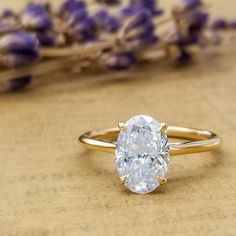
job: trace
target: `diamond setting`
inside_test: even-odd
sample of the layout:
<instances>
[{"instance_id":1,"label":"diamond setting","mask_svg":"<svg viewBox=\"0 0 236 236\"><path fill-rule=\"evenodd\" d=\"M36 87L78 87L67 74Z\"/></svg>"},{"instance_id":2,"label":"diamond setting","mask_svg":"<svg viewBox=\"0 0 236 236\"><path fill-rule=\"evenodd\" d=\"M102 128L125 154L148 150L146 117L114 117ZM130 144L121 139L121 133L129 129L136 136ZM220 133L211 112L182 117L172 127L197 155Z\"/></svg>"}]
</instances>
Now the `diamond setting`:
<instances>
[{"instance_id":1,"label":"diamond setting","mask_svg":"<svg viewBox=\"0 0 236 236\"><path fill-rule=\"evenodd\" d=\"M157 177L165 178L167 172L169 159L169 146L167 136L165 132L160 130L161 124L150 116L142 115L138 115L128 120L125 124L125 129L121 130L117 140L116 151L116 166L119 177L124 179L124 185L133 192L142 194L149 193L153 191L161 185Z\"/></svg>"}]
</instances>

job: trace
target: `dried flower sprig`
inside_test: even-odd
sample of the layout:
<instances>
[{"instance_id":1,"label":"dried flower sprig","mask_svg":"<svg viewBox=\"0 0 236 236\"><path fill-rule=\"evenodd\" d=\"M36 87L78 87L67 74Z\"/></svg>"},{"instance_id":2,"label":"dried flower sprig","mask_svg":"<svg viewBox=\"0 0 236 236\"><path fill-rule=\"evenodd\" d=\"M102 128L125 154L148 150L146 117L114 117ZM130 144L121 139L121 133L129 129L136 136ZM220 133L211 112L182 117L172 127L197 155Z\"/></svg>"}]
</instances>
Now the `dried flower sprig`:
<instances>
[{"instance_id":1,"label":"dried flower sprig","mask_svg":"<svg viewBox=\"0 0 236 236\"><path fill-rule=\"evenodd\" d=\"M38 76L64 67L69 67L75 63L82 64L84 60L90 61L89 65L115 70L127 70L146 58L149 51L170 59L177 64L185 64L193 58L193 48L199 48L216 43L216 36L219 31L236 30L236 22L219 19L209 21L210 17L205 4L200 0L182 0L173 7L171 17L165 18L163 9L159 8L158 0L129 0L125 7L120 3L120 8L115 13L100 7L95 13L90 11L89 7L84 0L65 0L56 12L49 3L30 2L20 13L16 13L9 9L1 10L0 15L0 65L2 69L0 73L0 82L3 88L11 91L20 90L28 86L32 83L34 75ZM101 1L105 3L118 4L122 1ZM160 27L164 28L166 26L165 31L159 31ZM166 22L172 22L171 26Z\"/></svg>"}]
</instances>

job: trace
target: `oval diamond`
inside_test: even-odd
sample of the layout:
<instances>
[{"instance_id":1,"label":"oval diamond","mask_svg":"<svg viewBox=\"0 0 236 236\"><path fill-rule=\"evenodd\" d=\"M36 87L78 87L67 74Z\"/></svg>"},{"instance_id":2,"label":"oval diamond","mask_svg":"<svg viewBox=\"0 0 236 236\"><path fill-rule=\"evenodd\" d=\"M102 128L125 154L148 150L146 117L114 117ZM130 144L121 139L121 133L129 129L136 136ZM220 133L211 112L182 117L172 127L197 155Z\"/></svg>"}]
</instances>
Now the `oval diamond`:
<instances>
[{"instance_id":1,"label":"oval diamond","mask_svg":"<svg viewBox=\"0 0 236 236\"><path fill-rule=\"evenodd\" d=\"M117 140L116 151L116 165L119 177L125 179L124 185L133 192L144 194L154 191L160 184L157 177L165 177L168 168L169 154L169 148L167 136L165 132L159 132L161 124L151 117L143 115L139 115L130 119L125 123L125 127L120 133Z\"/></svg>"}]
</instances>

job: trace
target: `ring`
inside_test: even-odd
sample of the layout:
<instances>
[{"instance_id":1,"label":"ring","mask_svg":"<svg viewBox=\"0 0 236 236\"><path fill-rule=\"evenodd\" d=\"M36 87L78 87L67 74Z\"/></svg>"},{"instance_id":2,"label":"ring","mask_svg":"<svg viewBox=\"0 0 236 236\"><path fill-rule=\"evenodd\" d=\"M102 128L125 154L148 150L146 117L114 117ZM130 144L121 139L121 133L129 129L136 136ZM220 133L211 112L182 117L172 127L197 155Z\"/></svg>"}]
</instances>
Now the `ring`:
<instances>
[{"instance_id":1,"label":"ring","mask_svg":"<svg viewBox=\"0 0 236 236\"><path fill-rule=\"evenodd\" d=\"M79 137L79 141L86 147L94 150L115 153L116 157L116 167L119 177L120 183L125 186L133 192L142 194L149 193L155 190L161 185L167 182L166 176L168 168L169 156L202 152L216 150L221 146L222 140L214 133L209 131L182 127L168 126L164 123L160 123L152 117L144 115L139 115L133 117L126 122L120 122L117 128L106 129L104 130L87 132ZM169 143L168 138L184 139L184 142L179 142Z\"/></svg>"}]
</instances>

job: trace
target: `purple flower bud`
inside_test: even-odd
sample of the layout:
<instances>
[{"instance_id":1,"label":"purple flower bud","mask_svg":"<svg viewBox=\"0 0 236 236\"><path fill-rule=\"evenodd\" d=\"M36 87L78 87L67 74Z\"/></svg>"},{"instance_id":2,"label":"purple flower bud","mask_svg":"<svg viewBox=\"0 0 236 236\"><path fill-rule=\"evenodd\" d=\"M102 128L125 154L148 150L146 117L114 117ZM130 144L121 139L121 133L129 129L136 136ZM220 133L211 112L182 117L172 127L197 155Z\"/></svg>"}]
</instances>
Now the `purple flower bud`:
<instances>
[{"instance_id":1,"label":"purple flower bud","mask_svg":"<svg viewBox=\"0 0 236 236\"><path fill-rule=\"evenodd\" d=\"M189 20L188 32L187 36L185 36L187 39L186 43L190 44L194 43L198 43L198 42L200 39L202 32L203 27L205 26L208 20L208 13L197 11L198 12L194 12L190 15Z\"/></svg>"},{"instance_id":2,"label":"purple flower bud","mask_svg":"<svg viewBox=\"0 0 236 236\"><path fill-rule=\"evenodd\" d=\"M87 11L84 9L80 10L79 10L71 12L66 15L65 20L66 21L68 26L69 26L69 31L73 38L78 41L83 42L93 41L96 37L96 26L93 18L89 16Z\"/></svg>"},{"instance_id":3,"label":"purple flower bud","mask_svg":"<svg viewBox=\"0 0 236 236\"><path fill-rule=\"evenodd\" d=\"M88 17L83 20L84 21L79 21L75 24L73 26L71 31L76 40L77 40L81 42L86 42L95 40L95 30L96 30L94 21L93 20L91 17Z\"/></svg>"},{"instance_id":4,"label":"purple flower bud","mask_svg":"<svg viewBox=\"0 0 236 236\"><path fill-rule=\"evenodd\" d=\"M63 17L67 17L67 15L70 15L75 12L83 10L86 10L86 5L84 1L82 0L65 0L63 4L62 4L60 8L60 12Z\"/></svg>"},{"instance_id":5,"label":"purple flower bud","mask_svg":"<svg viewBox=\"0 0 236 236\"><path fill-rule=\"evenodd\" d=\"M154 26L153 22L148 22L139 27L139 33L138 37L143 38L150 35L151 36L153 36L155 30L155 26Z\"/></svg>"},{"instance_id":6,"label":"purple flower bud","mask_svg":"<svg viewBox=\"0 0 236 236\"><path fill-rule=\"evenodd\" d=\"M88 17L89 18L88 12L84 9L85 10L80 10L72 12L72 13L67 15L66 19L65 19L68 25L73 27L81 22L85 21Z\"/></svg>"},{"instance_id":7,"label":"purple flower bud","mask_svg":"<svg viewBox=\"0 0 236 236\"><path fill-rule=\"evenodd\" d=\"M19 78L10 79L7 83L7 90L10 91L17 91L22 90L26 88L30 85L31 85L31 84L33 80L32 76L28 75L24 75L26 76L17 77Z\"/></svg>"},{"instance_id":8,"label":"purple flower bud","mask_svg":"<svg viewBox=\"0 0 236 236\"><path fill-rule=\"evenodd\" d=\"M151 15L150 14L147 10L143 9L127 8L125 8L121 10L121 17L124 22L124 23L130 21L129 23L129 27L132 28L137 27L145 23L152 21Z\"/></svg>"},{"instance_id":9,"label":"purple flower bud","mask_svg":"<svg viewBox=\"0 0 236 236\"><path fill-rule=\"evenodd\" d=\"M6 8L1 10L0 11L0 17L1 19L11 17L15 16L14 15L13 9L12 11L10 8Z\"/></svg>"},{"instance_id":10,"label":"purple flower bud","mask_svg":"<svg viewBox=\"0 0 236 236\"><path fill-rule=\"evenodd\" d=\"M15 32L4 36L0 38L0 51L5 52L14 52L20 50L38 51L39 49L39 45L38 41L36 37L29 33L23 32Z\"/></svg>"},{"instance_id":11,"label":"purple flower bud","mask_svg":"<svg viewBox=\"0 0 236 236\"><path fill-rule=\"evenodd\" d=\"M123 26L121 29L121 33L123 29L123 37L122 39L124 43L124 47L126 43L129 49L129 50L138 49L138 44L140 47L140 49L151 45L156 42L156 40L152 40L157 38L155 35L155 27L152 21L151 15L150 14L147 10L143 9L141 9L127 8L122 10L121 14L123 17Z\"/></svg>"},{"instance_id":12,"label":"purple flower bud","mask_svg":"<svg viewBox=\"0 0 236 236\"><path fill-rule=\"evenodd\" d=\"M135 9L131 7L129 7L121 9L120 13L121 17L128 17L132 15L133 13L134 15Z\"/></svg>"},{"instance_id":13,"label":"purple flower bud","mask_svg":"<svg viewBox=\"0 0 236 236\"><path fill-rule=\"evenodd\" d=\"M128 69L137 64L138 61L135 55L131 53L127 52L122 52L118 53L103 53L103 54L100 59L102 64L106 67L113 70L124 70Z\"/></svg>"},{"instance_id":14,"label":"purple flower bud","mask_svg":"<svg viewBox=\"0 0 236 236\"><path fill-rule=\"evenodd\" d=\"M38 60L40 56L39 53L39 43L36 37L29 33L21 32L16 32L4 36L0 38L0 53L2 58L1 59L2 64L4 64L8 66L14 66L31 63L32 62Z\"/></svg>"},{"instance_id":15,"label":"purple flower bud","mask_svg":"<svg viewBox=\"0 0 236 236\"><path fill-rule=\"evenodd\" d=\"M85 2L80 0L66 0L62 5L60 10L61 14L69 27L69 34L76 40L80 42L87 42L95 40L96 36L96 31L95 33L96 28L94 20L89 16L87 11L86 8Z\"/></svg>"},{"instance_id":16,"label":"purple flower bud","mask_svg":"<svg viewBox=\"0 0 236 236\"><path fill-rule=\"evenodd\" d=\"M21 17L22 25L25 27L30 29L44 31L49 29L52 28L53 24L53 22L46 8L42 5L34 3L30 3L24 10L22 13Z\"/></svg>"},{"instance_id":17,"label":"purple flower bud","mask_svg":"<svg viewBox=\"0 0 236 236\"><path fill-rule=\"evenodd\" d=\"M228 26L228 24L226 20L221 18L222 19L217 19L212 22L212 28L215 30L222 30L227 28Z\"/></svg>"},{"instance_id":18,"label":"purple flower bud","mask_svg":"<svg viewBox=\"0 0 236 236\"><path fill-rule=\"evenodd\" d=\"M193 12L191 15L189 21L190 19L190 24L195 27L200 28L204 27L206 24L208 20L209 14L205 12L195 11L197 12Z\"/></svg>"},{"instance_id":19,"label":"purple flower bud","mask_svg":"<svg viewBox=\"0 0 236 236\"><path fill-rule=\"evenodd\" d=\"M109 15L109 13L108 12L104 10L99 10L94 16L94 20L97 27L104 31L112 33L117 31L120 27L120 23L118 19L116 17Z\"/></svg>"},{"instance_id":20,"label":"purple flower bud","mask_svg":"<svg viewBox=\"0 0 236 236\"><path fill-rule=\"evenodd\" d=\"M95 21L99 21L97 22L104 20L104 18L105 18L109 17L109 13L105 10L99 10L99 11L95 13L94 17Z\"/></svg>"},{"instance_id":21,"label":"purple flower bud","mask_svg":"<svg viewBox=\"0 0 236 236\"><path fill-rule=\"evenodd\" d=\"M41 46L47 47L54 46L56 44L56 40L54 35L51 33L37 32L36 35L37 39L38 39Z\"/></svg>"},{"instance_id":22,"label":"purple flower bud","mask_svg":"<svg viewBox=\"0 0 236 236\"><path fill-rule=\"evenodd\" d=\"M18 30L20 28L18 24L17 23L17 19L13 11L12 10L7 8L8 9L2 9L4 10L0 11L0 34L2 35L7 33L10 32Z\"/></svg>"},{"instance_id":23,"label":"purple flower bud","mask_svg":"<svg viewBox=\"0 0 236 236\"><path fill-rule=\"evenodd\" d=\"M4 65L8 67L14 67L28 64L33 62L39 59L39 55L36 52L32 51L23 50L21 51L10 54L7 54L3 55L0 62Z\"/></svg>"},{"instance_id":24,"label":"purple flower bud","mask_svg":"<svg viewBox=\"0 0 236 236\"><path fill-rule=\"evenodd\" d=\"M179 22L177 19L177 28L176 30L178 38L178 44L185 45L190 44L194 44L199 43L200 40L202 36L202 31L208 21L208 13L204 12L200 10L196 10L194 11L186 12L186 14L182 14L182 15Z\"/></svg>"},{"instance_id":25,"label":"purple flower bud","mask_svg":"<svg viewBox=\"0 0 236 236\"><path fill-rule=\"evenodd\" d=\"M186 50L184 48L180 48L179 53L179 54L176 58L176 63L179 64L184 64L189 62L192 58L191 54Z\"/></svg>"},{"instance_id":26,"label":"purple flower bud","mask_svg":"<svg viewBox=\"0 0 236 236\"><path fill-rule=\"evenodd\" d=\"M116 5L121 3L121 1L119 0L97 0L97 2L102 3L104 3L108 5Z\"/></svg>"},{"instance_id":27,"label":"purple flower bud","mask_svg":"<svg viewBox=\"0 0 236 236\"><path fill-rule=\"evenodd\" d=\"M186 10L191 10L199 7L203 5L201 0L179 0L179 5L181 9Z\"/></svg>"},{"instance_id":28,"label":"purple flower bud","mask_svg":"<svg viewBox=\"0 0 236 236\"><path fill-rule=\"evenodd\" d=\"M163 10L157 8L159 7L157 7L158 1L154 0L130 0L130 5L128 5L132 8L139 8L143 9L142 8L147 10L153 15L158 16L156 15L161 15L163 12Z\"/></svg>"}]
</instances>

